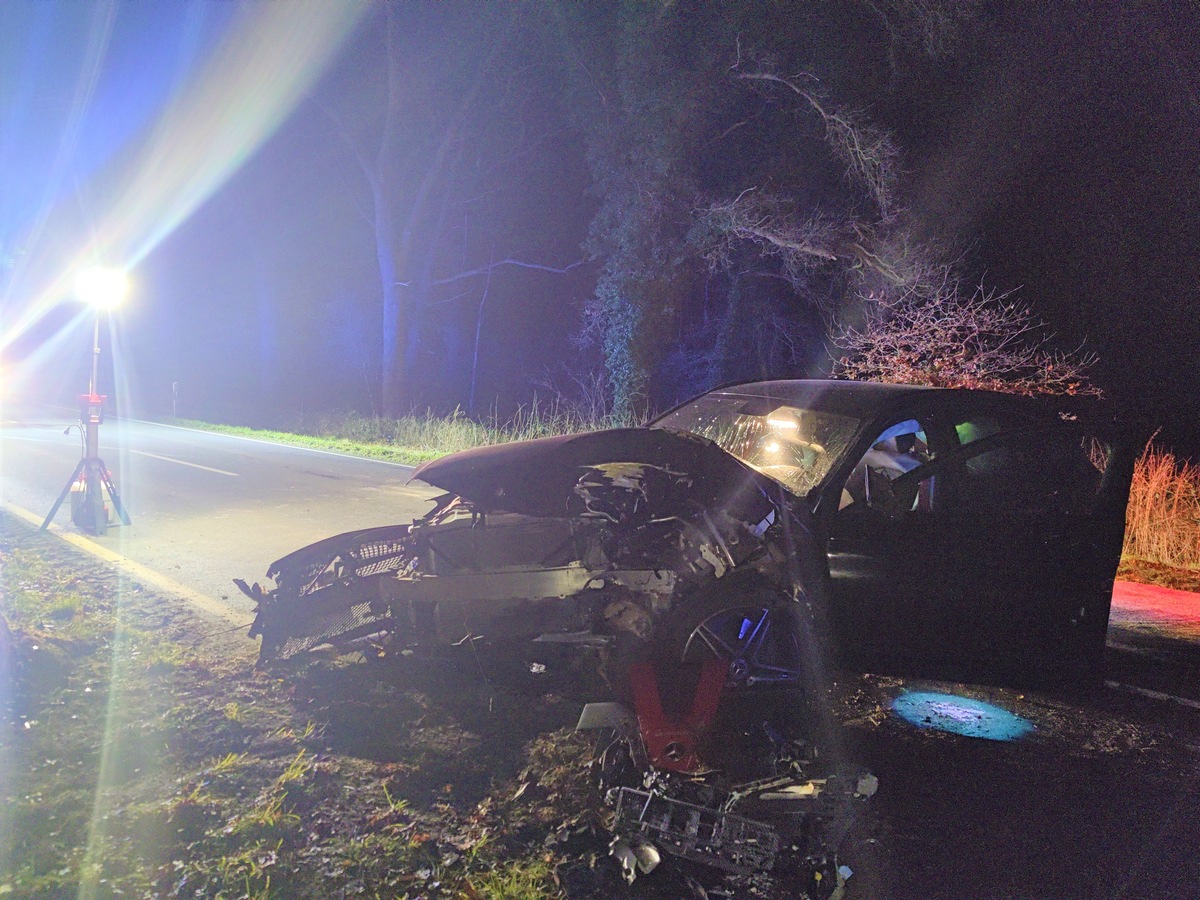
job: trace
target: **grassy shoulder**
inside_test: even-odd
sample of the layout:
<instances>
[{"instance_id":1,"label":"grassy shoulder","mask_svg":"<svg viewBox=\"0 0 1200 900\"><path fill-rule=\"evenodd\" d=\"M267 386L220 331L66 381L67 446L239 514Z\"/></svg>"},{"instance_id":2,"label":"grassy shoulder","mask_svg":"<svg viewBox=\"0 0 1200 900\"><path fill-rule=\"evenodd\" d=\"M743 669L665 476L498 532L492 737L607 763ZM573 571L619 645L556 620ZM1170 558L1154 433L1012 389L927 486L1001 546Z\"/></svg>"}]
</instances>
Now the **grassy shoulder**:
<instances>
[{"instance_id":1,"label":"grassy shoulder","mask_svg":"<svg viewBox=\"0 0 1200 900\"><path fill-rule=\"evenodd\" d=\"M8 628L0 637L0 702L0 895L17 898L96 897L264 898L385 897L551 898L561 893L554 876L565 846L579 834L601 834L604 811L583 767L589 750L568 729L579 705L535 689L510 690L488 681L473 667L402 670L406 661L368 661L358 656L310 659L284 674L254 670L254 644L171 597L155 595L0 513L0 583Z\"/></svg>"},{"instance_id":2,"label":"grassy shoulder","mask_svg":"<svg viewBox=\"0 0 1200 900\"><path fill-rule=\"evenodd\" d=\"M597 430L627 424L607 417L586 417L553 405L535 405L520 410L509 420L477 420L460 413L440 417L429 413L393 419L355 414L328 415L295 422L286 430L270 430L181 419L166 419L169 424L343 453L410 465L415 465L453 452L491 444Z\"/></svg>"},{"instance_id":3,"label":"grassy shoulder","mask_svg":"<svg viewBox=\"0 0 1200 900\"><path fill-rule=\"evenodd\" d=\"M451 452L366 442L342 437L314 435L211 423L196 420L176 419L166 419L165 423L194 429L270 441L282 444L305 447L414 466Z\"/></svg>"}]
</instances>

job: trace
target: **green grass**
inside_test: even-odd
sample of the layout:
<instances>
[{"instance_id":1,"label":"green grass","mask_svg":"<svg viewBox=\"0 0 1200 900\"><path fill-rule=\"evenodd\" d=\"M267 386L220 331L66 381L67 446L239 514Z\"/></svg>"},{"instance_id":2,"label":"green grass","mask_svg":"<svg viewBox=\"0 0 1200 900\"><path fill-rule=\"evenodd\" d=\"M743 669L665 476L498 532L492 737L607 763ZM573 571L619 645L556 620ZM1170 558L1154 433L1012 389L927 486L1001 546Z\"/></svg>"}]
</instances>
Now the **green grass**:
<instances>
[{"instance_id":1,"label":"green grass","mask_svg":"<svg viewBox=\"0 0 1200 900\"><path fill-rule=\"evenodd\" d=\"M563 405L540 403L536 402L520 409L509 420L475 419L457 411L447 416L438 416L431 413L393 418L366 416L355 413L322 416L297 421L286 431L227 425L182 419L167 419L171 424L413 465L451 453L479 446L565 434L585 432L631 424L611 417L588 417Z\"/></svg>"},{"instance_id":2,"label":"green grass","mask_svg":"<svg viewBox=\"0 0 1200 900\"><path fill-rule=\"evenodd\" d=\"M540 900L557 892L553 877L552 867L542 859L525 859L506 863L488 872L470 878L469 883L474 895L492 900Z\"/></svg>"},{"instance_id":3,"label":"green grass","mask_svg":"<svg viewBox=\"0 0 1200 900\"><path fill-rule=\"evenodd\" d=\"M359 661L315 660L282 676L254 670L252 648L200 640L213 625L172 599L134 589L112 572L0 512L0 614L9 625L0 646L0 785L0 873L1 900L96 896L316 900L329 896L402 897L557 897L553 871L563 857L542 847L535 822L562 823L599 797L556 794L555 806L536 810L512 801L520 771L542 759L523 752L546 718L561 726L562 711L553 699L513 701L530 719L519 724L511 711L480 719L480 700L461 686L444 689L444 673L409 689ZM578 759L568 767L587 776ZM559 783L543 772L538 783Z\"/></svg>"}]
</instances>

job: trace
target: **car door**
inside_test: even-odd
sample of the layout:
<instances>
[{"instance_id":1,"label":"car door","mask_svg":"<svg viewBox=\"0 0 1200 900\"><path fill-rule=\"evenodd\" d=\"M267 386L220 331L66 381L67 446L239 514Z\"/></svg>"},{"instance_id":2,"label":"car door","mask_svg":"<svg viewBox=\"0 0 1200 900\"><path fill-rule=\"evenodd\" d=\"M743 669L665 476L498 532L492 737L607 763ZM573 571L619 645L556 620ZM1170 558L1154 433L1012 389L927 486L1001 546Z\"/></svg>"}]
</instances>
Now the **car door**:
<instances>
[{"instance_id":1,"label":"car door","mask_svg":"<svg viewBox=\"0 0 1200 900\"><path fill-rule=\"evenodd\" d=\"M1114 572L1119 558L1132 457L1126 444L1103 442L1083 428L1066 422L1039 427L997 415L961 415L948 418L952 440L936 457L888 482L888 494L855 511L852 504L840 510L831 530L829 554L833 604L841 608L839 638L849 657L863 663L937 669L982 676L998 671L1027 673L1051 665L1095 666L1103 649ZM923 509L919 499L923 493L931 498Z\"/></svg>"},{"instance_id":2,"label":"car door","mask_svg":"<svg viewBox=\"0 0 1200 900\"><path fill-rule=\"evenodd\" d=\"M959 568L960 596L948 598L940 621L947 652L976 671L1002 670L1030 674L1070 669L1089 671L1098 668L1103 651L1111 602L1112 584L1120 556L1133 455L1126 443L1107 441L1090 429L1071 423L1008 429L990 417L962 417L954 425L962 447L943 461L945 495L940 520L953 539L943 541L946 562Z\"/></svg>"},{"instance_id":3,"label":"car door","mask_svg":"<svg viewBox=\"0 0 1200 900\"><path fill-rule=\"evenodd\" d=\"M931 414L918 414L912 410L894 415L885 421L828 503L830 511L828 558L831 590L829 616L839 657L844 661L876 666L896 663L930 642L929 628L942 602L932 595L940 591L942 547L947 531L936 521L942 472L928 467L955 447L944 424ZM910 497L898 498L894 486L915 485Z\"/></svg>"}]
</instances>

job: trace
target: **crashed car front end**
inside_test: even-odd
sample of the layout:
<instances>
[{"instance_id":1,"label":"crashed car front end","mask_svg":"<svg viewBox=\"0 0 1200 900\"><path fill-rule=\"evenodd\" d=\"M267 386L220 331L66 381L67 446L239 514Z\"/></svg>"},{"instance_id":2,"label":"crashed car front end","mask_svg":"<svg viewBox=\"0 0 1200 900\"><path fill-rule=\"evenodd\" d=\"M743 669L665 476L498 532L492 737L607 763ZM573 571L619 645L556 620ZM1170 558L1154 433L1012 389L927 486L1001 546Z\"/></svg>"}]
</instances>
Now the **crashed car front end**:
<instances>
[{"instance_id":1,"label":"crashed car front end","mask_svg":"<svg viewBox=\"0 0 1200 900\"><path fill-rule=\"evenodd\" d=\"M414 476L453 491L438 498L432 511L414 523L345 533L313 544L274 563L267 572L275 588L242 586L258 605L251 635L261 637L261 661L284 659L322 644L344 644L379 633L402 645L452 645L468 640L496 641L526 638L560 642L603 643L622 635L647 642L671 611L731 574L773 585L784 599L792 597L791 568L783 546L784 517L796 515L770 496L769 483L700 438L631 428L466 453L423 466Z\"/></svg>"}]
</instances>

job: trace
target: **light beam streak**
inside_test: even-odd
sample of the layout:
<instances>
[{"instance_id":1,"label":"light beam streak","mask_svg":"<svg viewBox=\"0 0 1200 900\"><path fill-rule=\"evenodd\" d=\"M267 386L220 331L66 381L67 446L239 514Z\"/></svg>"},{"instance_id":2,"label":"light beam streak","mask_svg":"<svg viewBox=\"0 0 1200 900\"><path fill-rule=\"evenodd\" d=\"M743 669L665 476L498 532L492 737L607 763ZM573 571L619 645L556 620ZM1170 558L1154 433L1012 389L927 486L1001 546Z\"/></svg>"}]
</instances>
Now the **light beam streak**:
<instances>
[{"instance_id":1,"label":"light beam streak","mask_svg":"<svg viewBox=\"0 0 1200 900\"><path fill-rule=\"evenodd\" d=\"M20 276L34 289L22 292L31 298L21 316L5 325L0 347L11 344L68 295L77 271L97 261L131 270L220 188L271 137L319 77L361 19L371 10L371 3L299 1L240 4L227 35L194 81L182 88L166 106L119 173L100 172L91 179L101 210L81 235L78 210L56 209L49 222L38 221L39 242ZM64 253L59 231L72 232Z\"/></svg>"}]
</instances>

